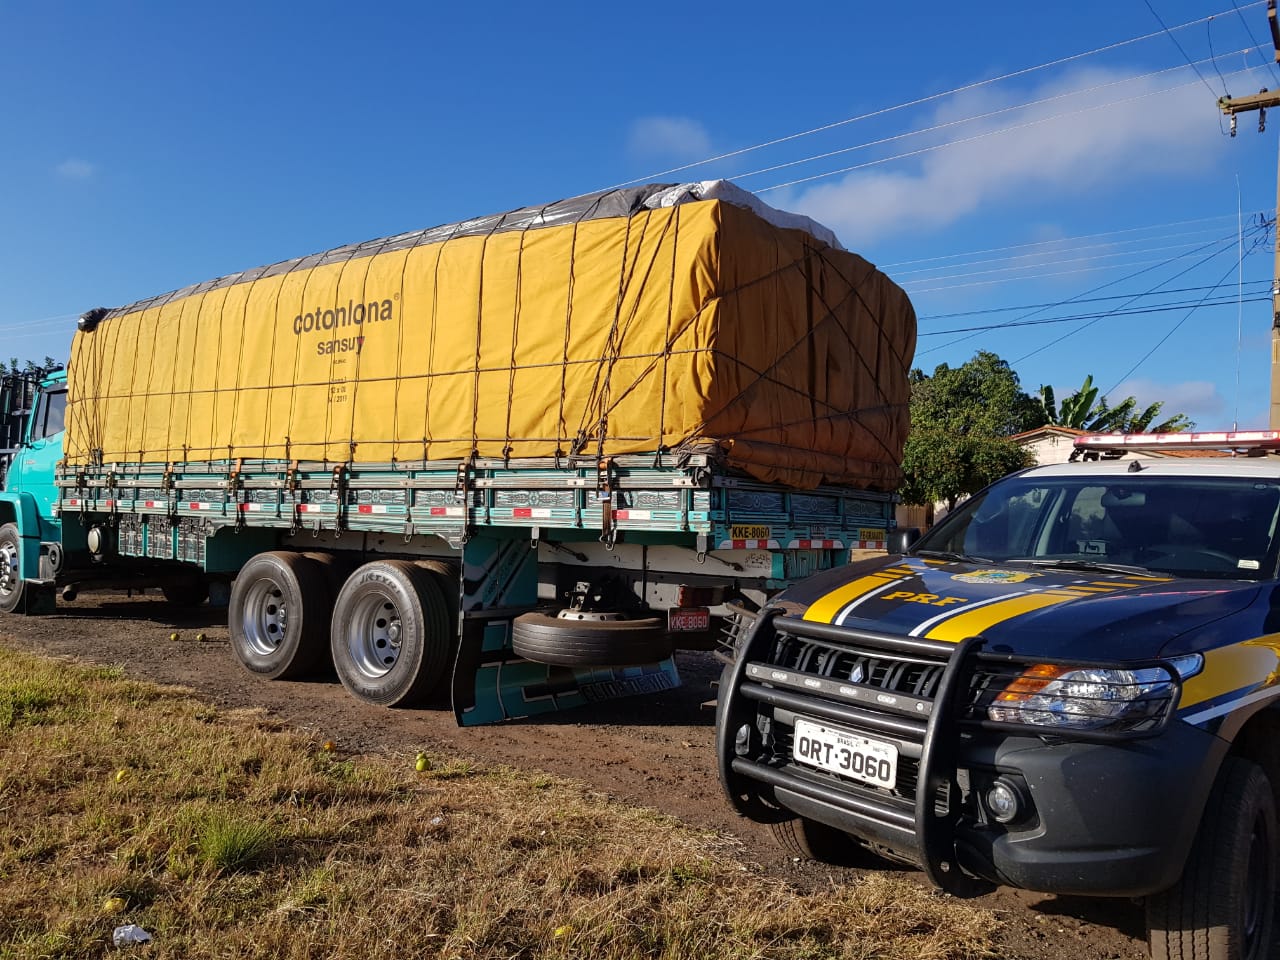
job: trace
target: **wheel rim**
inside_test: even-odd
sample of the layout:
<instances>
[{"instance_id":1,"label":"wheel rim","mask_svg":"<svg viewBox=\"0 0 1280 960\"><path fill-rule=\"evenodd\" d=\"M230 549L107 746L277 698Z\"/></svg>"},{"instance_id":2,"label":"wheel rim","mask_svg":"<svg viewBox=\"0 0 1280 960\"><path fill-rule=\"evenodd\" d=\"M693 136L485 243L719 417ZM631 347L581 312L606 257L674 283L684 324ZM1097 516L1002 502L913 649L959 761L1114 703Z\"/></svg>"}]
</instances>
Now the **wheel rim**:
<instances>
[{"instance_id":1,"label":"wheel rim","mask_svg":"<svg viewBox=\"0 0 1280 960\"><path fill-rule=\"evenodd\" d=\"M1266 820L1261 816L1256 816L1250 839L1246 873L1246 886L1241 902L1241 929L1243 936L1243 956L1251 960L1262 960L1271 945L1263 942L1266 913L1273 894L1271 852L1271 847Z\"/></svg>"},{"instance_id":2,"label":"wheel rim","mask_svg":"<svg viewBox=\"0 0 1280 960\"><path fill-rule=\"evenodd\" d=\"M270 579L259 579L247 589L241 622L242 630L246 643L250 650L259 656L268 657L276 653L285 637L288 624L288 607L280 586Z\"/></svg>"},{"instance_id":3,"label":"wheel rim","mask_svg":"<svg viewBox=\"0 0 1280 960\"><path fill-rule=\"evenodd\" d=\"M0 543L0 596L9 597L16 591L18 584L18 558L16 545L8 540Z\"/></svg>"},{"instance_id":4,"label":"wheel rim","mask_svg":"<svg viewBox=\"0 0 1280 960\"><path fill-rule=\"evenodd\" d=\"M403 617L393 598L381 592L372 592L355 603L348 622L347 645L352 663L361 674L370 679L377 679L385 676L395 668L402 651Z\"/></svg>"}]
</instances>

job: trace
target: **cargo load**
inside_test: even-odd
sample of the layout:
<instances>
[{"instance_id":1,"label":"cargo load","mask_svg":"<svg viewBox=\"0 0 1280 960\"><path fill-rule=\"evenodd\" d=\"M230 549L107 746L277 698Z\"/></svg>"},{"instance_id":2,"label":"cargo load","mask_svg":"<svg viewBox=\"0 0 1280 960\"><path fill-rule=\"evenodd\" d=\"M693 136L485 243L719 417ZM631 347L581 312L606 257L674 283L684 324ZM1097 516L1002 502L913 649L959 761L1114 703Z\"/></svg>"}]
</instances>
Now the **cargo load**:
<instances>
[{"instance_id":1,"label":"cargo load","mask_svg":"<svg viewBox=\"0 0 1280 960\"><path fill-rule=\"evenodd\" d=\"M829 482L882 491L896 488L908 422L908 372L915 345L915 316L905 293L873 266L800 218L784 219L732 185L715 183L616 190L357 244L208 281L158 297L86 316L71 348L66 445L67 465L253 459L358 464L491 458L564 458L709 451L758 480L808 488Z\"/></svg>"}]
</instances>

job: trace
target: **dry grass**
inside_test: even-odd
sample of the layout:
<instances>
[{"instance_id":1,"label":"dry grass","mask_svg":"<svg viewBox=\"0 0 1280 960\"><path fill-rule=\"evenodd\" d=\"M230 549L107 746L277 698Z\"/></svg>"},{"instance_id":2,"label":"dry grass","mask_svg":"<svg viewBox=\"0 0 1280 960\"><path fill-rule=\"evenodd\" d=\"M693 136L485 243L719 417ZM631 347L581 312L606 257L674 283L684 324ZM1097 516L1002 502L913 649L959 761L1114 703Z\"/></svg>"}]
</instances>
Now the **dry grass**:
<instances>
[{"instance_id":1,"label":"dry grass","mask_svg":"<svg viewBox=\"0 0 1280 960\"><path fill-rule=\"evenodd\" d=\"M992 916L887 877L874 877L822 895L804 895L737 865L725 843L650 811L625 808L567 782L432 755L429 770L415 773L413 758L342 757L256 713L220 713L182 690L132 682L113 671L44 660L0 649L0 958L98 957L109 951L112 928L133 921L155 934L154 943L130 949L147 958L476 957L511 958L961 958L987 955Z\"/></svg>"}]
</instances>

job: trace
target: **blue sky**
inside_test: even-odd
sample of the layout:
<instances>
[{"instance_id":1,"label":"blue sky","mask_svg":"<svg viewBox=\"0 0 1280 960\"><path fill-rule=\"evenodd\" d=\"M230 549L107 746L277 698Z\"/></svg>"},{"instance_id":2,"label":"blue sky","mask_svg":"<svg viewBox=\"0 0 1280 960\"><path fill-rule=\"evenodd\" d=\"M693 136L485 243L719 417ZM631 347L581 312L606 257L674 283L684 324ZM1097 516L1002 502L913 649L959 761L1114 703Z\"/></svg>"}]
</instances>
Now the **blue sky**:
<instances>
[{"instance_id":1,"label":"blue sky","mask_svg":"<svg viewBox=\"0 0 1280 960\"><path fill-rule=\"evenodd\" d=\"M1278 87L1263 4L1214 0L1085 0L1073 3L724 5L486 4L89 4L0 0L0 84L0 358L66 357L75 315L93 306L122 304L219 275L343 244L638 181L729 178L776 206L808 212L906 287L921 317L917 365L960 364L982 348L1010 360L1029 392L1047 383L1063 394L1089 375L1115 398L1163 399L1206 429L1267 425L1272 247L1258 216L1274 217L1279 112L1263 135L1249 114L1229 138L1215 98Z\"/></svg>"}]
</instances>

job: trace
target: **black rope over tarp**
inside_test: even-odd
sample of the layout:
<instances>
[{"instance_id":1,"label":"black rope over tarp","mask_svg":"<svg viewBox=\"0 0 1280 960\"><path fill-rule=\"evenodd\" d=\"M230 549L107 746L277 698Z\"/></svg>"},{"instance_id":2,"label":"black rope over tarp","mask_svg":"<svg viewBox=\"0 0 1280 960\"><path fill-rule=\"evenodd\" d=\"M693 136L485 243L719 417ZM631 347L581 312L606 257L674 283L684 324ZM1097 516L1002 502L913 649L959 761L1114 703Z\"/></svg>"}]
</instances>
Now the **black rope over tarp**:
<instances>
[{"instance_id":1,"label":"black rope over tarp","mask_svg":"<svg viewBox=\"0 0 1280 960\"><path fill-rule=\"evenodd\" d=\"M904 294L868 264L796 230L769 226L726 200L686 211L648 188L605 193L353 245L216 280L114 311L80 354L99 361L71 421L94 418L90 431L112 457L184 459L191 455L383 462L421 453L423 461L478 456L528 457L653 452L716 441L794 450L797 459L820 454L896 461L906 422L902 415L913 318ZM384 303L385 336L358 324L375 303ZM533 230L564 230L538 244ZM359 295L363 303L343 314L343 300ZM168 430L151 419L166 410ZM84 443L69 445L80 458Z\"/></svg>"}]
</instances>

